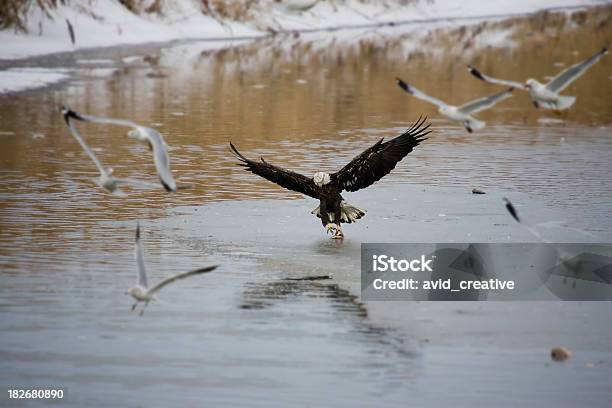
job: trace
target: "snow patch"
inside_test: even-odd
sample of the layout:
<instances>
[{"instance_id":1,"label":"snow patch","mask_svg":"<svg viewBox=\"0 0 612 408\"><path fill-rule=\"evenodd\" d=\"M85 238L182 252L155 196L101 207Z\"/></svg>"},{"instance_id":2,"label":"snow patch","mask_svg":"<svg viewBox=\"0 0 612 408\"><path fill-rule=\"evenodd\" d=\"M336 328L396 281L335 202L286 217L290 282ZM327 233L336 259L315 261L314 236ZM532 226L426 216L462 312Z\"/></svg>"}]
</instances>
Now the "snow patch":
<instances>
[{"instance_id":1,"label":"snow patch","mask_svg":"<svg viewBox=\"0 0 612 408\"><path fill-rule=\"evenodd\" d=\"M417 0L402 6L400 0L374 1L367 3L355 0L336 1L284 0L279 3L273 0L259 1L243 22L221 21L203 14L200 2L195 0L176 0L165 5L162 15L152 14L137 15L129 11L117 1L103 0L72 0L66 5L60 5L47 15L37 7L31 7L26 20L27 34L19 34L9 30L0 31L0 59L17 59L31 56L72 51L86 48L169 41L183 39L210 39L265 36L272 31L290 31L332 29L406 21L442 21L450 19L464 19L523 14L548 9L598 5L603 3L597 0L516 0L503 2L474 0ZM71 41L68 29L68 21L73 28L75 35L75 45Z\"/></svg>"},{"instance_id":2,"label":"snow patch","mask_svg":"<svg viewBox=\"0 0 612 408\"><path fill-rule=\"evenodd\" d=\"M161 15L153 14L136 15L114 0L72 0L65 5L60 5L48 15L36 7L31 7L26 20L27 34L16 33L11 30L0 31L0 59L8 60L61 52L70 52L90 48L191 39L206 39L206 43L192 43L163 50L161 58L165 64L173 60L196 60L204 53L220 48L238 46L248 38L262 37L276 31L302 31L287 39L287 43L298 42L302 36L321 38L313 47L324 48L341 42L353 43L355 32L348 30L341 32L338 28L385 24L389 24L359 35L365 39L392 33L396 22L415 22L402 30L412 32L410 40L405 41L403 52L406 58L419 49L417 38L427 34L432 27L447 25L452 21L486 19L492 16L508 16L535 12L545 9L591 6L601 4L599 0L516 0L504 2L473 0L416 0L406 5L400 5L400 0L373 1L366 4L356 0L333 1L325 0L261 0L244 22L221 21L203 14L199 0L178 0L167 2ZM43 86L67 79L70 71L63 69L25 68L14 68L0 71L0 93L16 92ZM512 46L512 29L490 32L486 30L474 38L474 48ZM80 59L75 62L85 68L88 64L96 67L117 64L114 60ZM102 77L115 71L98 69L84 72L86 76ZM136 64L143 61L142 56L125 57L119 64ZM152 78L167 76L158 69L146 75ZM74 28L75 40L73 45L68 29L68 23ZM332 30L336 33L331 39L326 30ZM223 41L208 41L217 38Z\"/></svg>"},{"instance_id":3,"label":"snow patch","mask_svg":"<svg viewBox=\"0 0 612 408\"><path fill-rule=\"evenodd\" d=\"M69 70L56 68L52 69L40 68L11 68L11 69L0 71L0 94L5 93L12 93L34 88L43 87L69 78Z\"/></svg>"}]
</instances>

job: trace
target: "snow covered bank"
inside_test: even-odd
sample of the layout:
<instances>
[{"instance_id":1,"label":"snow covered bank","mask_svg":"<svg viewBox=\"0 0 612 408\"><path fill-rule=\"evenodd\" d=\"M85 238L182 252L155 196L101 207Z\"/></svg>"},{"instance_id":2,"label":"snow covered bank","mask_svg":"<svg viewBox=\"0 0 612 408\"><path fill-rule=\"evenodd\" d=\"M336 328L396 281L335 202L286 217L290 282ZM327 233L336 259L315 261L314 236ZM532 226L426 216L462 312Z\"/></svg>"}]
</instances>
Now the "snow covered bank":
<instances>
[{"instance_id":1,"label":"snow covered bank","mask_svg":"<svg viewBox=\"0 0 612 408\"><path fill-rule=\"evenodd\" d=\"M431 22L438 26L447 20L456 21L465 19L484 20L493 17L512 16L544 10L594 6L607 2L599 0L521 0L496 2L437 0L370 0L320 0L312 7L302 10L290 7L314 2L309 0L260 1L249 10L242 21L235 21L205 14L202 9L202 0L180 0L164 3L163 12L135 14L127 9L117 0L71 0L46 14L37 7L31 7L25 20L26 34L10 30L0 31L0 58L9 69L0 71L0 94L15 92L47 85L69 78L70 70L59 68L54 70L24 68L19 59L48 54L81 50L89 48L139 44L190 39L227 39L216 43L215 47L222 47L239 38L256 38L279 32L296 31L321 31L320 35L325 35L324 30L405 22Z\"/></svg>"},{"instance_id":2,"label":"snow covered bank","mask_svg":"<svg viewBox=\"0 0 612 408\"><path fill-rule=\"evenodd\" d=\"M479 0L466 0L459 2L451 0L417 0L410 2L399 0L373 1L345 0L321 0L304 12L287 6L313 2L309 0L260 1L242 22L223 20L205 15L202 11L201 1L191 0L175 0L164 7L163 14L137 15L128 10L118 0L70 0L67 5L60 5L48 15L36 7L31 7L26 20L27 33L17 33L12 30L0 31L0 59L16 59L39 55L96 47L187 39L205 39L260 36L279 31L324 29L394 22L440 19L475 18L496 15L511 15L535 12L539 10L580 6L589 6L606 3L601 0L520 0L496 2L483 2ZM74 28L75 44L71 40L67 22Z\"/></svg>"},{"instance_id":3,"label":"snow covered bank","mask_svg":"<svg viewBox=\"0 0 612 408\"><path fill-rule=\"evenodd\" d=\"M140 16L130 12L116 0L99 0L91 2L87 0L71 0L68 5L59 6L48 16L38 8L32 7L27 18L27 33L23 34L8 30L0 32L0 59L16 59L34 56L89 48L155 42L161 42L189 38L211 38L260 35L260 32L244 24L234 23L226 26L203 14L192 0L182 0L173 2L173 8L162 17L154 16ZM67 22L74 28L75 44L71 40Z\"/></svg>"},{"instance_id":4,"label":"snow covered bank","mask_svg":"<svg viewBox=\"0 0 612 408\"><path fill-rule=\"evenodd\" d=\"M68 73L63 69L27 68L15 68L2 71L0 71L0 94L5 93L10 93L44 86L64 80L69 78Z\"/></svg>"}]
</instances>

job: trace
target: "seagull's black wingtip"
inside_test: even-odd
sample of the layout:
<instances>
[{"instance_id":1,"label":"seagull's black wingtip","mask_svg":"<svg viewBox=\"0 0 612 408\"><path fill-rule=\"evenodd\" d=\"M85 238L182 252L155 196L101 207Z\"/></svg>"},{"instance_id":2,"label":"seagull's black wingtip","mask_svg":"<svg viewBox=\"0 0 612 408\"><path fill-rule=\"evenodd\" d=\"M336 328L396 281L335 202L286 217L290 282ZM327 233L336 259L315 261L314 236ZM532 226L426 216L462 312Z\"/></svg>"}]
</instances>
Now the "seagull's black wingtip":
<instances>
[{"instance_id":1,"label":"seagull's black wingtip","mask_svg":"<svg viewBox=\"0 0 612 408\"><path fill-rule=\"evenodd\" d=\"M65 121L68 123L69 119L86 120L76 112L67 107L63 105L62 105L60 109L60 111L64 117Z\"/></svg>"},{"instance_id":2,"label":"seagull's black wingtip","mask_svg":"<svg viewBox=\"0 0 612 408\"><path fill-rule=\"evenodd\" d=\"M468 65L468 71L474 76L479 79L483 81L486 81L483 75L479 70L474 67L470 65Z\"/></svg>"},{"instance_id":3,"label":"seagull's black wingtip","mask_svg":"<svg viewBox=\"0 0 612 408\"><path fill-rule=\"evenodd\" d=\"M400 78L398 77L396 77L396 81L399 87L405 91L409 93L410 93L410 89L408 84Z\"/></svg>"},{"instance_id":4,"label":"seagull's black wingtip","mask_svg":"<svg viewBox=\"0 0 612 408\"><path fill-rule=\"evenodd\" d=\"M213 266L209 266L197 269L193 272L198 273L205 273L210 272L218 268L220 266L218 265L211 265Z\"/></svg>"},{"instance_id":5,"label":"seagull's black wingtip","mask_svg":"<svg viewBox=\"0 0 612 408\"><path fill-rule=\"evenodd\" d=\"M167 192L172 193L176 192L178 190L175 188L173 188L160 177L159 180L163 187Z\"/></svg>"},{"instance_id":6,"label":"seagull's black wingtip","mask_svg":"<svg viewBox=\"0 0 612 408\"><path fill-rule=\"evenodd\" d=\"M506 203L506 208L510 214L517 222L521 223L521 221L516 210L514 206L510 201L510 200L505 197L503 199Z\"/></svg>"}]
</instances>

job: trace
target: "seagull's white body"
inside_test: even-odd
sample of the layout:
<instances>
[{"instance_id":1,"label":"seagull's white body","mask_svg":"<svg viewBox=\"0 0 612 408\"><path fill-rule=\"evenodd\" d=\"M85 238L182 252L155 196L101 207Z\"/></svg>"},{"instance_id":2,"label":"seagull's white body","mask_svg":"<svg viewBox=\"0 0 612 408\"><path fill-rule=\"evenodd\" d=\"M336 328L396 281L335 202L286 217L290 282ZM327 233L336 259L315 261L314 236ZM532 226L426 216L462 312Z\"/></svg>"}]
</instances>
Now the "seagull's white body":
<instances>
[{"instance_id":1,"label":"seagull's white body","mask_svg":"<svg viewBox=\"0 0 612 408\"><path fill-rule=\"evenodd\" d=\"M158 176L162 185L167 191L172 192L177 191L177 185L172 175L170 164L170 159L168 151L168 147L162 135L153 129L142 126L134 122L128 120L99 117L88 115L84 115L73 112L76 119L95 123L119 125L134 128L128 132L128 137L142 142L146 142L153 152L153 156L154 162Z\"/></svg>"},{"instance_id":2,"label":"seagull's white body","mask_svg":"<svg viewBox=\"0 0 612 408\"><path fill-rule=\"evenodd\" d=\"M132 307L133 311L140 301L145 303L139 314L142 316L149 302L156 299L154 295L165 286L179 279L198 274L209 272L217 268L217 265L202 268L182 273L176 274L159 282L152 287L148 286L147 274L144 259L144 250L140 238L140 228L138 223L136 231L135 244L135 258L138 270L138 280L137 285L129 289L126 293L131 295L136 301Z\"/></svg>"},{"instance_id":3,"label":"seagull's white body","mask_svg":"<svg viewBox=\"0 0 612 408\"><path fill-rule=\"evenodd\" d=\"M101 174L97 179L94 179L94 182L102 188L112 193L117 195L124 196L125 194L119 187L119 181L111 174L113 169L109 169Z\"/></svg>"},{"instance_id":4,"label":"seagull's white body","mask_svg":"<svg viewBox=\"0 0 612 408\"><path fill-rule=\"evenodd\" d=\"M567 109L573 105L576 99L574 96L562 96L557 93L550 90L545 83L543 84L534 79L527 80L525 85L536 107L541 107L556 110L563 110Z\"/></svg>"},{"instance_id":5,"label":"seagull's white body","mask_svg":"<svg viewBox=\"0 0 612 408\"><path fill-rule=\"evenodd\" d=\"M466 124L471 129L481 129L485 127L485 122L481 121L466 113L462 111L458 107L454 106L447 106L441 107L438 110L442 115L451 120L458 121Z\"/></svg>"},{"instance_id":6,"label":"seagull's white body","mask_svg":"<svg viewBox=\"0 0 612 408\"><path fill-rule=\"evenodd\" d=\"M426 94L401 80L397 77L397 83L403 90L417 98L438 106L438 112L450 120L461 122L470 133L475 129L481 129L485 127L486 123L473 117L472 114L492 107L496 104L505 99L510 97L513 89L512 87L507 90L496 94L478 99L459 106L450 105L438 99L432 97Z\"/></svg>"},{"instance_id":7,"label":"seagull's white body","mask_svg":"<svg viewBox=\"0 0 612 408\"><path fill-rule=\"evenodd\" d=\"M485 82L504 85L528 91L532 99L534 106L558 111L567 109L573 105L576 99L574 96L563 96L558 94L581 76L593 65L597 62L609 51L604 47L601 51L581 62L573 65L562 71L545 84L531 78L524 83L500 79L495 78L484 74L477 69L468 65L468 71L477 78Z\"/></svg>"}]
</instances>

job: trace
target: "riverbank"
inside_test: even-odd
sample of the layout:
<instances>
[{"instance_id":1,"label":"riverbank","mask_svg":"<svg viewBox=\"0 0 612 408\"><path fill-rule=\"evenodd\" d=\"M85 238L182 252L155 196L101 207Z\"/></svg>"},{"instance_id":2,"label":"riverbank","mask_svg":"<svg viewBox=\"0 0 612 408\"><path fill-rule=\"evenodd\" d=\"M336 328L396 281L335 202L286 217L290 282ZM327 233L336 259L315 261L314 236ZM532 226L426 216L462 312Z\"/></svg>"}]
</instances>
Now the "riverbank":
<instances>
[{"instance_id":1,"label":"riverbank","mask_svg":"<svg viewBox=\"0 0 612 408\"><path fill-rule=\"evenodd\" d=\"M149 14L135 14L116 1L99 1L73 0L67 4L45 12L34 6L30 7L25 19L26 32L22 33L9 29L0 32L0 59L19 59L48 54L74 51L92 48L192 39L232 39L248 37L258 37L280 32L295 31L332 30L354 27L375 26L381 24L436 21L479 18L508 17L548 10L571 9L606 4L603 0L545 0L536 2L523 0L503 3L484 3L473 0L458 3L450 0L414 1L404 5L392 0L371 4L365 4L358 1L348 1L338 4L322 1L306 11L289 10L284 3L271 3L263 2L261 6L255 7L240 21L204 14L200 5L190 0L177 1L164 8L163 13ZM71 39L68 21L74 34L74 43Z\"/></svg>"}]
</instances>

